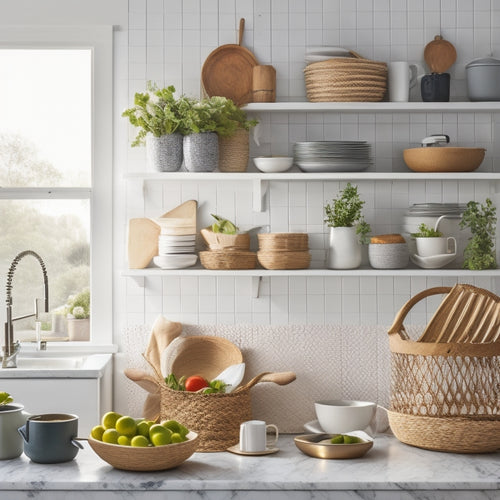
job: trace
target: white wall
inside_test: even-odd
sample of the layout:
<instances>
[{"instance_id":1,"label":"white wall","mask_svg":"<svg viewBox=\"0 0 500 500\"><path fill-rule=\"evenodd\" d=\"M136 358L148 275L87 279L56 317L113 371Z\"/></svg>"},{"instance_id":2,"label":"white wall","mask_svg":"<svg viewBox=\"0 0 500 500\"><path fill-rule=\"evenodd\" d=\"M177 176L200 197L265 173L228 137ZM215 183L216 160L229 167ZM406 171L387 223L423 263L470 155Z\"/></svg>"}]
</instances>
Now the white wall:
<instances>
[{"instance_id":1,"label":"white wall","mask_svg":"<svg viewBox=\"0 0 500 500\"><path fill-rule=\"evenodd\" d=\"M123 102L123 108L131 104L135 92L144 90L147 79L162 85L174 85L179 92L199 97L201 68L207 55L220 44L235 43L239 17L246 20L243 45L253 51L261 64L273 64L277 70L277 100L304 100L303 61L306 46L329 45L348 47L367 57L384 61L407 60L423 65L423 47L439 33L455 45L459 57L452 69L452 100L463 100L466 93L464 65L472 58L496 52L499 46L500 7L492 1L336 0L313 1L297 0L187 0L132 0L129 4L128 61L128 101ZM453 283L455 279L427 278L329 278L265 278L259 298L252 298L250 278L201 277L167 278L156 277L144 279L117 279L117 331L129 324L152 323L157 314L188 323L319 324L389 324L402 303L419 290L443 283ZM241 226L262 226L270 231L307 231L310 236L314 267L323 266L326 232L323 220L323 206L343 185L335 182L271 182L264 213L252 212L251 185L228 182L217 183L175 182L147 186L145 198L130 180L120 186L126 196L120 199L116 216L117 228L116 270L126 265L124 246L127 220L132 217L156 217L187 199L196 198L201 206L198 215L200 228L210 223L210 212L223 214ZM358 114L306 113L273 114L261 113L262 145L251 144L251 154L290 154L296 140L361 139L371 142L376 160L374 171L406 171L401 151L433 133L448 133L455 145L479 145L489 150L480 170L498 170L498 149L493 146L498 138L499 113ZM357 183L366 202L366 216L375 233L400 232L403 213L412 203L482 201L493 193L488 182L435 182L379 181ZM117 175L145 170L144 150L127 146L136 133L129 127L128 138L120 134L118 148L120 156ZM425 324L425 307L413 314L412 321ZM484 278L473 280L480 286L493 287L486 273ZM419 100L419 89L413 89L412 99Z\"/></svg>"}]
</instances>

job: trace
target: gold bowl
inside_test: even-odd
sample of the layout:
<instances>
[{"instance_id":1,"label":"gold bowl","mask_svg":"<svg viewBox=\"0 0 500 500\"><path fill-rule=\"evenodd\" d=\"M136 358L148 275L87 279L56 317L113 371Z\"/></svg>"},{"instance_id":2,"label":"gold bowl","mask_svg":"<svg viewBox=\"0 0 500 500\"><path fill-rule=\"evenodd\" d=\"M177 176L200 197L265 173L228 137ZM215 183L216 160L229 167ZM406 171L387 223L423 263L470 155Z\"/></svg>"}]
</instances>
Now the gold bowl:
<instances>
[{"instance_id":1,"label":"gold bowl","mask_svg":"<svg viewBox=\"0 0 500 500\"><path fill-rule=\"evenodd\" d=\"M332 444L328 442L332 438L333 434L308 434L296 436L294 439L295 445L305 454L315 458L330 459L342 459L359 458L369 451L373 445L373 440L365 433L356 432L347 434L357 435L365 441L361 443L345 444Z\"/></svg>"},{"instance_id":2,"label":"gold bowl","mask_svg":"<svg viewBox=\"0 0 500 500\"><path fill-rule=\"evenodd\" d=\"M411 170L418 172L468 172L476 170L480 165L484 158L486 150L482 148L452 147L422 147L418 148L405 149L403 153L403 157L406 164Z\"/></svg>"},{"instance_id":3,"label":"gold bowl","mask_svg":"<svg viewBox=\"0 0 500 500\"><path fill-rule=\"evenodd\" d=\"M160 446L142 447L136 447L105 443L89 436L88 443L97 455L103 460L117 469L136 471L158 471L165 470L176 467L185 461L196 451L198 444L198 434L192 431L187 434L187 441Z\"/></svg>"}]
</instances>

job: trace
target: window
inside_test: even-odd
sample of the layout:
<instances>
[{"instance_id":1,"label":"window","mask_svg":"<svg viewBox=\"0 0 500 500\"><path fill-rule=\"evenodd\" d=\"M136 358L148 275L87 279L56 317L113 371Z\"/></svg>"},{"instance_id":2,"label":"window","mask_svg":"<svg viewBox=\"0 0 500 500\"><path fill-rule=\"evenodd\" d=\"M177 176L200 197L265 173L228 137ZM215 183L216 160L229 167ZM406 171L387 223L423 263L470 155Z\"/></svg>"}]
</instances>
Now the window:
<instances>
[{"instance_id":1,"label":"window","mask_svg":"<svg viewBox=\"0 0 500 500\"><path fill-rule=\"evenodd\" d=\"M2 110L0 125L0 235L0 264L6 273L14 257L23 250L32 250L38 253L46 264L49 283L49 304L52 315L63 312L69 297L85 288L91 290L91 343L109 345L112 341L112 295L111 291L112 261L111 203L112 180L112 27L3 27L0 31L0 106ZM16 267L12 290L14 316L26 315L34 311L33 299L43 297L42 271L37 260L26 257ZM48 321L43 325L47 339L64 340L67 334L60 321ZM33 337L34 329L33 319L15 323L15 338L21 340Z\"/></svg>"}]
</instances>

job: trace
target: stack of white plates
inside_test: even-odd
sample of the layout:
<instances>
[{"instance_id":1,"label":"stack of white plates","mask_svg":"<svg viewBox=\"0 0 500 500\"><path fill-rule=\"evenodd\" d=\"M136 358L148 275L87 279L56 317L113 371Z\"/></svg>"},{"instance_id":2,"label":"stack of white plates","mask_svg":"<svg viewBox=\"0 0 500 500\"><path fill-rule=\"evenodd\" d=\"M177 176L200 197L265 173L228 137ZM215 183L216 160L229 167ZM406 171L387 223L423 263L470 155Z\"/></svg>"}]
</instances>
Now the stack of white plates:
<instances>
[{"instance_id":1,"label":"stack of white plates","mask_svg":"<svg viewBox=\"0 0 500 500\"><path fill-rule=\"evenodd\" d=\"M160 234L158 242L158 251L159 255L153 258L153 262L159 267L163 269L176 269L189 267L195 264L197 260L197 255L195 252L195 244L196 234L178 235Z\"/></svg>"},{"instance_id":2,"label":"stack of white plates","mask_svg":"<svg viewBox=\"0 0 500 500\"><path fill-rule=\"evenodd\" d=\"M373 162L371 156L371 145L364 141L313 141L311 142L297 142L294 146L294 162L303 172L353 172L366 170Z\"/></svg>"},{"instance_id":3,"label":"stack of white plates","mask_svg":"<svg viewBox=\"0 0 500 500\"><path fill-rule=\"evenodd\" d=\"M324 61L332 58L345 57L353 57L349 50L340 47L318 46L308 47L305 54L305 60L306 64L310 64L316 62Z\"/></svg>"}]
</instances>

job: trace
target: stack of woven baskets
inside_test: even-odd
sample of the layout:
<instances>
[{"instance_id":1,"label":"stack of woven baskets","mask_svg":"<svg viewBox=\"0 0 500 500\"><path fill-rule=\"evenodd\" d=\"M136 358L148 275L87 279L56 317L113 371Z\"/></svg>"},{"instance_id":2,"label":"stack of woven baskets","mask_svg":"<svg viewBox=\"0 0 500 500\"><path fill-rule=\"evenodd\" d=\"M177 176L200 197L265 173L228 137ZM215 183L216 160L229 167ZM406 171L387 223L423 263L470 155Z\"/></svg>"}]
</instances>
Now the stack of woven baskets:
<instances>
[{"instance_id":1,"label":"stack of woven baskets","mask_svg":"<svg viewBox=\"0 0 500 500\"><path fill-rule=\"evenodd\" d=\"M209 250L199 252L201 264L207 269L218 270L230 270L255 269L257 260L256 253L249 250L250 246L250 235L247 233L230 234L218 233L213 232L210 226L201 230L201 234Z\"/></svg>"},{"instance_id":2,"label":"stack of woven baskets","mask_svg":"<svg viewBox=\"0 0 500 500\"><path fill-rule=\"evenodd\" d=\"M500 449L500 298L487 290L463 284L458 284L453 287L438 287L426 290L413 297L402 307L389 331L391 355L391 407L388 413L391 430L400 441L415 446L432 450L463 453L475 453L494 452ZM423 298L436 294L447 294L418 341L410 341L402 322L412 307Z\"/></svg>"},{"instance_id":3,"label":"stack of woven baskets","mask_svg":"<svg viewBox=\"0 0 500 500\"><path fill-rule=\"evenodd\" d=\"M311 256L308 247L308 233L262 233L258 235L259 249L257 256L259 262L265 269L303 269L309 267Z\"/></svg>"},{"instance_id":4,"label":"stack of woven baskets","mask_svg":"<svg viewBox=\"0 0 500 500\"><path fill-rule=\"evenodd\" d=\"M310 102L332 102L364 101L377 102L383 99L387 89L387 63L366 59L351 51L352 57L338 57L308 64L304 70L307 97Z\"/></svg>"}]
</instances>

